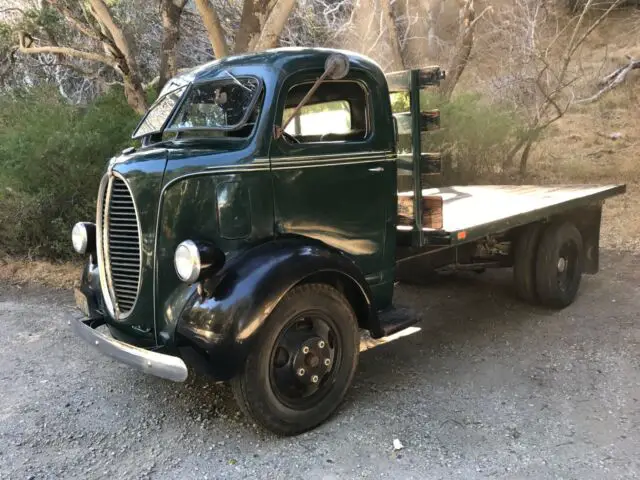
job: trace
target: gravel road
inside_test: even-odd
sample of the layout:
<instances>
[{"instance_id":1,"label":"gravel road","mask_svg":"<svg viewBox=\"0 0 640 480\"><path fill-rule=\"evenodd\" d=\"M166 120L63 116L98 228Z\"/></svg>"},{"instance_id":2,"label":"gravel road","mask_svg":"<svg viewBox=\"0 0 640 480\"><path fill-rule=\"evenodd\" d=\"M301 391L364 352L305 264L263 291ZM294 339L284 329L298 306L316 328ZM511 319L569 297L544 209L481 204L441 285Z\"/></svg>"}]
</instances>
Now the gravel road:
<instances>
[{"instance_id":1,"label":"gravel road","mask_svg":"<svg viewBox=\"0 0 640 480\"><path fill-rule=\"evenodd\" d=\"M0 349L0 479L79 478L175 478L307 478L533 478L618 479L640 477L640 272L640 255L605 253L599 276L585 277L578 302L560 313L526 306L512 299L509 271L444 277L434 286L400 286L397 301L421 309L424 319L419 333L362 354L354 385L340 411L320 428L295 438L277 438L246 423L236 408L228 388L197 377L181 385L143 375L103 357L74 337L66 322L75 314L71 293L0 286L0 323L8 337ZM395 437L405 446L401 451L392 450Z\"/></svg>"}]
</instances>

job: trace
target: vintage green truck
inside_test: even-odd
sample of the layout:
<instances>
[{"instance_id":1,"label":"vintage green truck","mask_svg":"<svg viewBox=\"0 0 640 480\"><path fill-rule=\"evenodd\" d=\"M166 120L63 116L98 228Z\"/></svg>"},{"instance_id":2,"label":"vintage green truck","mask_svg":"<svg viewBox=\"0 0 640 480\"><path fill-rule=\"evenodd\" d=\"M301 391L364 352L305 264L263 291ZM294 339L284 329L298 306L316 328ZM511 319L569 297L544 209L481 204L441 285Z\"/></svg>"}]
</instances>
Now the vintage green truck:
<instances>
[{"instance_id":1,"label":"vintage green truck","mask_svg":"<svg viewBox=\"0 0 640 480\"><path fill-rule=\"evenodd\" d=\"M441 167L439 155L422 151L431 129L439 127L438 111L420 111L420 91L440 83L445 73L436 67L385 74L376 63L358 54L326 49L287 48L231 57L199 67L170 81L132 134L142 144L111 159L99 187L96 222L76 223L71 234L74 249L88 258L75 299L84 317L71 322L76 333L99 351L147 373L178 382L186 380L189 366L204 371L217 381L229 381L241 409L255 422L281 435L297 434L321 424L337 409L354 377L360 350L413 331L418 318L410 309L392 307L395 279L420 274L423 269L513 267L515 289L523 299L557 309L573 302L583 273L598 272L601 209L605 198L624 192L625 186L433 186ZM409 112L392 112L391 94L409 95ZM108 333L95 330L106 323Z\"/></svg>"}]
</instances>

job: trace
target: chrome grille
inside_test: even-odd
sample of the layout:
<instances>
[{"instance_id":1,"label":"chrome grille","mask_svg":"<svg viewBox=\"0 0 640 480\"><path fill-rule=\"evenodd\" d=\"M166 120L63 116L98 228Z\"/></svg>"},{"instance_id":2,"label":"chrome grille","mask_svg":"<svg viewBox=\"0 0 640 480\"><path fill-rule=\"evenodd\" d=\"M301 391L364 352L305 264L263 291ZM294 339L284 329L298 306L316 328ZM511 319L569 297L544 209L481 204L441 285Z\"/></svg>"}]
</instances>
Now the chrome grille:
<instances>
[{"instance_id":1,"label":"chrome grille","mask_svg":"<svg viewBox=\"0 0 640 480\"><path fill-rule=\"evenodd\" d=\"M102 269L103 291L107 306L116 319L126 318L133 308L137 299L140 281L141 261L141 251L139 221L135 205L129 189L124 180L118 176L110 176L103 186L101 202L99 202L99 215L98 224L101 228L99 234L99 252Z\"/></svg>"}]
</instances>

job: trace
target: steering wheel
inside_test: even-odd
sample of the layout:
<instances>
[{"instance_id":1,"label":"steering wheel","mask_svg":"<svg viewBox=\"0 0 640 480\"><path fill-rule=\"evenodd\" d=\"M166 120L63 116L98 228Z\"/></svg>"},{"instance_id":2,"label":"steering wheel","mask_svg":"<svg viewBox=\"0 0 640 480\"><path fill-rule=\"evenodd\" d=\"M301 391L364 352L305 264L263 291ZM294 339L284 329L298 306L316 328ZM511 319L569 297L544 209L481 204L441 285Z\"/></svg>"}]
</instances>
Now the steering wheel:
<instances>
[{"instance_id":1,"label":"steering wheel","mask_svg":"<svg viewBox=\"0 0 640 480\"><path fill-rule=\"evenodd\" d=\"M282 136L287 140L292 143L294 143L299 144L300 142L296 137L284 131L282 131Z\"/></svg>"}]
</instances>

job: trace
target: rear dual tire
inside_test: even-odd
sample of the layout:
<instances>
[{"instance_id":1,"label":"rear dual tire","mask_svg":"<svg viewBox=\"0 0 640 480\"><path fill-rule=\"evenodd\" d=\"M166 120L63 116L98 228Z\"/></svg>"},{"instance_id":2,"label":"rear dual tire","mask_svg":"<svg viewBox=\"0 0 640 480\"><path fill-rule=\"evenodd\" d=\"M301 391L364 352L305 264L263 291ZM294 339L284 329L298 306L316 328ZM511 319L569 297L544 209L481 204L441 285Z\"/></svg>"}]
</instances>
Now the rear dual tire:
<instances>
[{"instance_id":1,"label":"rear dual tire","mask_svg":"<svg viewBox=\"0 0 640 480\"><path fill-rule=\"evenodd\" d=\"M517 294L522 299L530 303L536 303L547 307L559 309L565 308L574 301L580 286L584 259L582 237L579 230L570 222L559 222L545 226L541 224L531 224L524 229L517 240L514 249L514 282Z\"/></svg>"}]
</instances>

